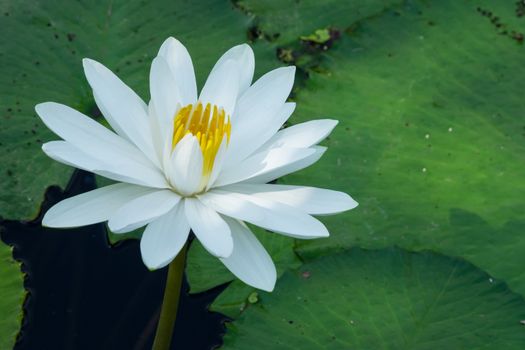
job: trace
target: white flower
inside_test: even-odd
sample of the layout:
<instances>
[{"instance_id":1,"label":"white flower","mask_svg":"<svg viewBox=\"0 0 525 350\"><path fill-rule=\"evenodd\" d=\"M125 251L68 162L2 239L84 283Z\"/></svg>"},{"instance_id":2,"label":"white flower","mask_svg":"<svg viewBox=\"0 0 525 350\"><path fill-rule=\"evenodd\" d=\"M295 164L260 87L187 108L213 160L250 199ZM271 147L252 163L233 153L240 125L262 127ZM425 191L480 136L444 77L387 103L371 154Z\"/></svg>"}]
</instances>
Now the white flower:
<instances>
[{"instance_id":1,"label":"white flower","mask_svg":"<svg viewBox=\"0 0 525 350\"><path fill-rule=\"evenodd\" d=\"M140 244L143 261L149 269L158 269L170 263L184 245L191 229L206 249L245 283L270 292L275 285L276 271L271 258L244 222L250 223L278 233L296 238L308 239L329 236L326 227L310 214L333 214L354 208L358 204L345 193L309 187L266 184L277 178L304 168L316 162L326 149L316 145L330 133L338 122L334 120L314 120L278 131L294 110L296 104L285 102L293 86L295 67L276 68L251 84L254 71L254 54L248 45L235 46L221 57L212 70L202 90L198 96L192 60L185 47L173 37L164 42L152 64L150 74L151 101L148 105L105 66L90 59L83 59L85 75L93 90L95 101L114 132L102 126L90 118L64 105L49 102L36 105L36 111L46 125L64 140L43 144L44 153L58 161L120 182L61 201L48 211L42 224L49 227L75 227L107 221L111 231L122 234L146 225Z\"/></svg>"}]
</instances>

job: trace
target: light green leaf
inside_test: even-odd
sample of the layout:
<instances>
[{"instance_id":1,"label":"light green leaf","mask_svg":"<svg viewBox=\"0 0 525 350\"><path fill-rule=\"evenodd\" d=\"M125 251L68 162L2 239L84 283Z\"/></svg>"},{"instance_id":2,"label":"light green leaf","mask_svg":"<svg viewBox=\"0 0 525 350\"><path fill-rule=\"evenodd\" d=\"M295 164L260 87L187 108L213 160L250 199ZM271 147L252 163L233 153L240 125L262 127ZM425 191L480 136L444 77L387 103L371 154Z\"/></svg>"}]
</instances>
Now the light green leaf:
<instances>
[{"instance_id":1,"label":"light green leaf","mask_svg":"<svg viewBox=\"0 0 525 350\"><path fill-rule=\"evenodd\" d=\"M343 29L355 22L378 14L393 4L400 4L402 0L369 0L365 1L311 0L267 0L263 1L253 0L240 0L237 4L247 12L256 16L257 29L260 31L260 35L269 39L277 41L281 45L287 45L297 40L300 36L309 35L320 28L334 27Z\"/></svg>"},{"instance_id":2,"label":"light green leaf","mask_svg":"<svg viewBox=\"0 0 525 350\"><path fill-rule=\"evenodd\" d=\"M12 257L12 248L0 243L0 324L0 349L11 349L14 345L21 321L22 317L22 302L25 296L23 284L23 277L20 271L20 264L15 262Z\"/></svg>"},{"instance_id":3,"label":"light green leaf","mask_svg":"<svg viewBox=\"0 0 525 350\"><path fill-rule=\"evenodd\" d=\"M272 293L261 293L259 302L247 308L229 328L222 349L272 349L276 350L343 349L416 349L420 350L447 349L523 349L525 345L525 331L520 321L525 318L525 300L520 296L511 292L504 283L497 281L463 260L453 259L428 252L420 253L411 253L398 249L371 251L353 249L343 254L325 257L304 265L298 271L288 272L278 281L276 290Z\"/></svg>"},{"instance_id":4,"label":"light green leaf","mask_svg":"<svg viewBox=\"0 0 525 350\"><path fill-rule=\"evenodd\" d=\"M516 17L514 1L486 2L449 0L413 2L362 22L321 56L321 65L317 71L310 71L310 77L296 95L298 109L291 121L297 123L320 117L338 118L341 122L325 144L329 149L319 163L305 170L282 179L280 183L313 185L344 191L351 194L361 206L344 214L322 218L331 232L331 238L310 241L298 241L298 251L306 259L353 246L373 248L398 245L410 250L433 249L445 254L464 257L497 278L505 279L513 290L525 295L525 234L525 211L523 206L525 195L525 101L522 97L525 47L504 33L482 12L486 8L512 31L525 32L525 20Z\"/></svg>"},{"instance_id":5,"label":"light green leaf","mask_svg":"<svg viewBox=\"0 0 525 350\"><path fill-rule=\"evenodd\" d=\"M306 36L301 36L300 39L304 41L309 41L320 44L326 43L331 38L330 33L328 29L316 29L314 33Z\"/></svg>"},{"instance_id":6,"label":"light green leaf","mask_svg":"<svg viewBox=\"0 0 525 350\"><path fill-rule=\"evenodd\" d=\"M254 288L235 278L230 284L213 302L210 307L210 311L219 312L231 318L235 318L252 305L249 300L249 297L254 293L258 293Z\"/></svg>"}]
</instances>

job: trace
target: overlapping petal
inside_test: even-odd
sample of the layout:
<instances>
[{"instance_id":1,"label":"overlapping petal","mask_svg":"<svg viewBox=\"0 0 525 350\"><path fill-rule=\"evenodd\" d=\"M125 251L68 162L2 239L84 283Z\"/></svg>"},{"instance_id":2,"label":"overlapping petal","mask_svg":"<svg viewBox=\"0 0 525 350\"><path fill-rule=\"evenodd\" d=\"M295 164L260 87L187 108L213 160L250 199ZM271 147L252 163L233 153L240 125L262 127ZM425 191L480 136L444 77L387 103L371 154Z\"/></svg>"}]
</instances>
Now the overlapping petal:
<instances>
[{"instance_id":1,"label":"overlapping petal","mask_svg":"<svg viewBox=\"0 0 525 350\"><path fill-rule=\"evenodd\" d=\"M255 183L267 183L277 179L288 174L290 174L308 167L318 161L322 156L326 150L326 147L319 146L316 146L306 149L311 151L303 157L299 157L296 159L290 161L283 165L250 177L242 182ZM272 149L268 151L262 151L265 152L271 153ZM281 148L277 148L273 150L281 150Z\"/></svg>"},{"instance_id":2,"label":"overlapping petal","mask_svg":"<svg viewBox=\"0 0 525 350\"><path fill-rule=\"evenodd\" d=\"M159 50L158 56L163 58L167 63L170 69L174 81L177 85L177 93L181 99L180 101L182 105L185 105L193 103L197 100L197 91L196 82L193 64L190 55L184 45L174 38L170 37L164 42Z\"/></svg>"},{"instance_id":3,"label":"overlapping petal","mask_svg":"<svg viewBox=\"0 0 525 350\"><path fill-rule=\"evenodd\" d=\"M228 186L222 188L223 191L229 192L240 193L263 199L276 201L285 204L303 211L309 214L320 215L334 214L350 210L356 207L359 204L347 194L342 192L312 187L269 184L253 184L241 183Z\"/></svg>"},{"instance_id":4,"label":"overlapping petal","mask_svg":"<svg viewBox=\"0 0 525 350\"><path fill-rule=\"evenodd\" d=\"M296 105L292 102L288 102L283 104L277 112L273 115L267 115L264 124L258 132L253 134L249 142L238 147L228 147L228 153L227 155L231 161L224 168L234 167L249 156L255 153L259 153L270 148L268 147L260 147L272 138L293 113ZM287 148L308 148L306 147L299 147L291 146Z\"/></svg>"},{"instance_id":5,"label":"overlapping petal","mask_svg":"<svg viewBox=\"0 0 525 350\"><path fill-rule=\"evenodd\" d=\"M150 72L150 88L151 100L150 104L153 106L155 114L148 117L154 118L158 124L159 130L161 130L160 137L164 139L169 136L166 132L169 128L167 128L168 124L173 122L173 119L178 109L179 108L185 105L179 88L179 84L177 84L168 64L162 56L158 56L153 60Z\"/></svg>"},{"instance_id":6,"label":"overlapping petal","mask_svg":"<svg viewBox=\"0 0 525 350\"><path fill-rule=\"evenodd\" d=\"M273 176L271 174L287 168L291 164L297 163L302 160L307 159L316 153L315 149L301 148L280 148L276 149L272 149L258 153L250 157L243 161L235 167L232 167L221 172L215 184L217 186L222 186L265 176Z\"/></svg>"},{"instance_id":7,"label":"overlapping petal","mask_svg":"<svg viewBox=\"0 0 525 350\"><path fill-rule=\"evenodd\" d=\"M200 94L199 99L205 106L208 102L209 103L225 110L226 114L232 116L235 110L239 91L239 72L236 61L230 59L229 58L215 68L210 74Z\"/></svg>"},{"instance_id":8,"label":"overlapping petal","mask_svg":"<svg viewBox=\"0 0 525 350\"><path fill-rule=\"evenodd\" d=\"M43 224L54 227L71 227L106 221L113 232L122 233L147 225L140 244L143 261L151 270L163 267L175 258L186 242L191 228L207 251L221 260L228 269L244 282L262 290L273 291L276 278L276 270L271 258L245 222L294 238L309 239L329 236L328 229L312 215L327 215L349 210L357 206L357 202L345 193L312 187L266 184L282 176L302 169L318 161L327 148L317 145L336 127L337 121L328 119L311 121L280 130L295 109L295 103L286 102L293 86L295 67L278 68L265 74L252 85L255 61L252 49L244 44L233 47L219 58L198 96L192 60L186 48L174 38L167 38L151 65L150 78L151 101L147 105L111 71L96 61L84 59L84 70L97 104L115 132L105 128L90 118L68 107L55 103L39 104L36 109L44 123L64 140L45 143L42 149L53 159L124 183L104 187L60 202L46 213ZM223 108L232 123L223 120L224 115L210 119L190 108L198 102ZM174 119L179 111L178 132L174 137Z\"/></svg>"},{"instance_id":9,"label":"overlapping petal","mask_svg":"<svg viewBox=\"0 0 525 350\"><path fill-rule=\"evenodd\" d=\"M237 68L238 74L237 74L239 81L238 86L239 94L242 94L250 85L253 78L255 66L255 61L253 51L249 45L245 44L241 44L233 47L224 53L217 62L211 71L210 75L222 67L222 65L229 60L234 61Z\"/></svg>"},{"instance_id":10,"label":"overlapping petal","mask_svg":"<svg viewBox=\"0 0 525 350\"><path fill-rule=\"evenodd\" d=\"M208 251L214 256L227 258L232 253L233 247L233 243L229 226L226 223L216 211L202 203L199 199L191 198L185 199L185 212L191 228L199 240Z\"/></svg>"},{"instance_id":11,"label":"overlapping petal","mask_svg":"<svg viewBox=\"0 0 525 350\"><path fill-rule=\"evenodd\" d=\"M108 225L111 230L116 233L122 233L129 232L145 225L164 215L177 205L181 198L179 195L170 190L161 190L147 193L132 200L124 205L109 218Z\"/></svg>"},{"instance_id":12,"label":"overlapping petal","mask_svg":"<svg viewBox=\"0 0 525 350\"><path fill-rule=\"evenodd\" d=\"M159 170L151 160L138 150L136 146L85 115L67 106L58 103L50 102L38 104L35 108L36 112L47 127L63 139L92 157L103 160L112 159L129 163L133 163L140 167L147 167L159 172Z\"/></svg>"},{"instance_id":13,"label":"overlapping petal","mask_svg":"<svg viewBox=\"0 0 525 350\"><path fill-rule=\"evenodd\" d=\"M153 161L157 159L152 142L150 137L147 106L138 95L107 68L101 64L93 60L85 58L83 61L84 71L87 79L93 90L97 104L107 120L115 131L132 142L145 154Z\"/></svg>"},{"instance_id":14,"label":"overlapping petal","mask_svg":"<svg viewBox=\"0 0 525 350\"><path fill-rule=\"evenodd\" d=\"M184 213L184 205L180 201L176 206L163 216L148 224L142 236L140 243L140 248L143 261L146 266L151 270L159 269L169 264L177 255L183 247L188 238L190 227Z\"/></svg>"},{"instance_id":15,"label":"overlapping petal","mask_svg":"<svg viewBox=\"0 0 525 350\"><path fill-rule=\"evenodd\" d=\"M62 163L88 171L118 181L157 188L167 188L169 186L165 179L159 171L149 167L141 166L137 163L129 162L127 158L108 158L106 152L96 155L100 158L95 158L69 143L65 141L51 141L42 146L43 151L50 157Z\"/></svg>"},{"instance_id":16,"label":"overlapping petal","mask_svg":"<svg viewBox=\"0 0 525 350\"><path fill-rule=\"evenodd\" d=\"M122 183L118 183L97 189L63 200L52 207L46 212L42 221L42 226L53 227L74 227L94 224L108 220L116 211L128 202L140 196L157 191L155 189Z\"/></svg>"},{"instance_id":17,"label":"overlapping petal","mask_svg":"<svg viewBox=\"0 0 525 350\"><path fill-rule=\"evenodd\" d=\"M281 234L296 238L305 239L309 239L323 237L327 237L329 234L325 226L318 220L302 211L280 202L270 200L254 196L217 190L213 190L198 197L206 204L221 214L235 218L242 221L246 221L253 224Z\"/></svg>"},{"instance_id":18,"label":"overlapping petal","mask_svg":"<svg viewBox=\"0 0 525 350\"><path fill-rule=\"evenodd\" d=\"M188 134L177 144L171 156L169 176L171 184L183 195L190 195L196 192L200 185L203 166L203 155L197 140L193 135Z\"/></svg>"},{"instance_id":19,"label":"overlapping petal","mask_svg":"<svg viewBox=\"0 0 525 350\"><path fill-rule=\"evenodd\" d=\"M265 143L260 149L267 149L285 147L307 148L317 144L329 135L338 123L338 120L324 119L314 120L298 124L284 129L278 132Z\"/></svg>"},{"instance_id":20,"label":"overlapping petal","mask_svg":"<svg viewBox=\"0 0 525 350\"><path fill-rule=\"evenodd\" d=\"M295 74L295 67L285 67L276 69L267 73L260 78L239 97L232 123L232 135L228 155L226 159L226 167L230 166L240 159L236 156L238 152L242 152L242 148L249 144L264 130L272 125L273 116L277 115L288 97L292 88Z\"/></svg>"},{"instance_id":21,"label":"overlapping petal","mask_svg":"<svg viewBox=\"0 0 525 350\"><path fill-rule=\"evenodd\" d=\"M233 240L233 251L229 257L220 259L223 263L234 275L247 284L260 289L270 292L274 289L277 275L275 266L270 256L262 245L246 225L236 220L229 218L224 218L230 228Z\"/></svg>"}]
</instances>

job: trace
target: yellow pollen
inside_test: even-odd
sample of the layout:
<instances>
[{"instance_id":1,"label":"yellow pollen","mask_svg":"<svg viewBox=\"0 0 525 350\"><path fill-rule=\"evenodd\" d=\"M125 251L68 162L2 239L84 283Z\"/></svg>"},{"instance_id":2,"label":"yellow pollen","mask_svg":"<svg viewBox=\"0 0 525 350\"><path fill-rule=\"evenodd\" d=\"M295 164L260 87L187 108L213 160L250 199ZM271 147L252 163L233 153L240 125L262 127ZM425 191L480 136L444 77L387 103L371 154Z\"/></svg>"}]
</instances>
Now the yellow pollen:
<instances>
[{"instance_id":1,"label":"yellow pollen","mask_svg":"<svg viewBox=\"0 0 525 350\"><path fill-rule=\"evenodd\" d=\"M195 136L199 143L203 156L203 180L207 181L211 173L218 150L225 136L227 143L229 143L231 131L231 127L230 118L223 109L209 103L203 108L202 103L198 102L195 106L191 104L181 108L175 116L173 134L172 151L177 144L186 134L190 133Z\"/></svg>"}]
</instances>

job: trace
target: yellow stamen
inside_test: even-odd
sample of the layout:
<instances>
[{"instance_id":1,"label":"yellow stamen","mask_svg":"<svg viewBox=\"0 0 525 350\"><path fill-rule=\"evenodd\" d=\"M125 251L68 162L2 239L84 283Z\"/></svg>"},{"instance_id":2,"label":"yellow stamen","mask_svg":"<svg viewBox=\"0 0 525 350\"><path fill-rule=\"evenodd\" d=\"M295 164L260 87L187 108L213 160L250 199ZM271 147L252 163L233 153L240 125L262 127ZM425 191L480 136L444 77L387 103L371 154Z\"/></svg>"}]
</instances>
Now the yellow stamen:
<instances>
[{"instance_id":1,"label":"yellow stamen","mask_svg":"<svg viewBox=\"0 0 525 350\"><path fill-rule=\"evenodd\" d=\"M191 104L181 108L177 113L174 119L172 150L176 147L177 143L188 133L194 134L200 145L203 156L203 181L207 182L213 168L216 155L225 136L228 144L230 139L231 129L230 116L225 114L225 110L209 103L203 108L203 104L199 102L194 106Z\"/></svg>"}]
</instances>

